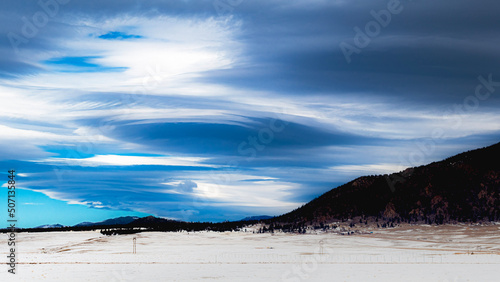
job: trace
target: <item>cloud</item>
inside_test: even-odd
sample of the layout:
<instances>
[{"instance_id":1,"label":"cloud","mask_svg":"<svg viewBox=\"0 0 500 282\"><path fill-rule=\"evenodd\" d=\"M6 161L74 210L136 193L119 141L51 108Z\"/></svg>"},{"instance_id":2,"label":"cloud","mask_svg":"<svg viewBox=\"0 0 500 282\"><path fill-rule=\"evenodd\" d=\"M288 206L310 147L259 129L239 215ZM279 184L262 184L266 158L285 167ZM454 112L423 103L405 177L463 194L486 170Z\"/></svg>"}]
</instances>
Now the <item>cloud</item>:
<instances>
[{"instance_id":1,"label":"cloud","mask_svg":"<svg viewBox=\"0 0 500 282\"><path fill-rule=\"evenodd\" d=\"M99 166L124 166L147 165L172 166L189 166L208 167L212 167L211 165L203 164L204 158L182 157L156 157L134 156L108 155L97 155L92 157L80 159L72 158L52 158L39 161L37 162L48 163L52 163L57 165L61 164L71 166L90 166L94 167Z\"/></svg>"},{"instance_id":2,"label":"cloud","mask_svg":"<svg viewBox=\"0 0 500 282\"><path fill-rule=\"evenodd\" d=\"M166 190L162 191L165 193L182 194L190 194L194 192L194 188L198 187L197 183L190 180L186 180L182 181L180 181L166 182L161 184L171 187L171 189Z\"/></svg>"}]
</instances>

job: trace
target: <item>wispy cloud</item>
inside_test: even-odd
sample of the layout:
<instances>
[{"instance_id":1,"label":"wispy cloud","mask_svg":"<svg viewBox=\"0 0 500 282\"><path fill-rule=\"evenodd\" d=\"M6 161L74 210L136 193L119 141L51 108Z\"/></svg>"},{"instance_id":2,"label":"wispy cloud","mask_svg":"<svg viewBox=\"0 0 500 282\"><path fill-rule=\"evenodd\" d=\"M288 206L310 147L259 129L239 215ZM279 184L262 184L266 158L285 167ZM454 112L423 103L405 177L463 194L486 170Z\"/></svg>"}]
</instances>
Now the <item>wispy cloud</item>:
<instances>
[{"instance_id":1,"label":"wispy cloud","mask_svg":"<svg viewBox=\"0 0 500 282\"><path fill-rule=\"evenodd\" d=\"M81 166L123 166L146 165L173 166L187 166L210 167L215 167L217 166L204 164L202 163L207 158L184 157L157 157L135 156L113 155L97 155L92 157L79 159L73 158L50 158L36 162L47 163L52 163L56 165Z\"/></svg>"}]
</instances>

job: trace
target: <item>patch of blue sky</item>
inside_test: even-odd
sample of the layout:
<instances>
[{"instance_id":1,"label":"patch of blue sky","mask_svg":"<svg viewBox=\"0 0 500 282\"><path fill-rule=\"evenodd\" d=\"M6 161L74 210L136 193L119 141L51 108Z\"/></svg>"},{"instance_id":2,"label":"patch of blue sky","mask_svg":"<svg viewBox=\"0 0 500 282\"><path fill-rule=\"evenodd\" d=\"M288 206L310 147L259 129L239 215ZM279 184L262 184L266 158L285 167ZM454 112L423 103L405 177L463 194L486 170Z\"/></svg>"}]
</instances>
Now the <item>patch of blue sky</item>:
<instances>
[{"instance_id":1,"label":"patch of blue sky","mask_svg":"<svg viewBox=\"0 0 500 282\"><path fill-rule=\"evenodd\" d=\"M74 56L76 57L69 56L66 57L54 58L49 60L43 61L44 64L51 67L56 71L61 72L68 72L72 73L85 72L120 72L124 71L128 69L127 67L114 67L104 66L93 62L97 59L102 58L98 56Z\"/></svg>"},{"instance_id":2,"label":"patch of blue sky","mask_svg":"<svg viewBox=\"0 0 500 282\"><path fill-rule=\"evenodd\" d=\"M114 31L112 31L105 34L98 36L98 38L109 40L116 40L135 39L139 39L144 37L139 35L128 34L124 32Z\"/></svg>"},{"instance_id":3,"label":"patch of blue sky","mask_svg":"<svg viewBox=\"0 0 500 282\"><path fill-rule=\"evenodd\" d=\"M82 150L77 149L76 146L67 147L57 146L41 146L43 150L54 155L51 157L59 158L87 158L95 156L95 154L93 153L89 153L85 152Z\"/></svg>"}]
</instances>

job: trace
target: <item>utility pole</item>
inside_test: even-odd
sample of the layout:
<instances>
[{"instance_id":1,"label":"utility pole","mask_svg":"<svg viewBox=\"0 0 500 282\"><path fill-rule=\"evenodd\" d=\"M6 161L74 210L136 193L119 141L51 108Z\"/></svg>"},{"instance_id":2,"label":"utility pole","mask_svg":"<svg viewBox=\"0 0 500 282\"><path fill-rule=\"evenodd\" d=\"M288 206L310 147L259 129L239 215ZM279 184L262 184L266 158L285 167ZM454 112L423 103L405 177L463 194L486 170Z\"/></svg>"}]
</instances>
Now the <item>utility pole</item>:
<instances>
[{"instance_id":1,"label":"utility pole","mask_svg":"<svg viewBox=\"0 0 500 282\"><path fill-rule=\"evenodd\" d=\"M133 254L136 254L136 237L134 237L133 240Z\"/></svg>"}]
</instances>

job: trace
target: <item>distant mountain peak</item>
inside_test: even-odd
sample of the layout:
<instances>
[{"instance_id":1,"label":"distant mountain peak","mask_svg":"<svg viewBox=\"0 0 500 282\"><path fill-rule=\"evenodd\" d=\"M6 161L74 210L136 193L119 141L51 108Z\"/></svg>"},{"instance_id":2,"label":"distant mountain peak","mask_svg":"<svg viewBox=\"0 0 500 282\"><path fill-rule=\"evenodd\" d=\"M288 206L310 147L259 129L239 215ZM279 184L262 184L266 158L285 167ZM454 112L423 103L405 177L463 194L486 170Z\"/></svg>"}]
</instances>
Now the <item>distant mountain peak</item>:
<instances>
[{"instance_id":1,"label":"distant mountain peak","mask_svg":"<svg viewBox=\"0 0 500 282\"><path fill-rule=\"evenodd\" d=\"M123 225L128 224L140 218L136 216L123 216L125 217L120 217L109 219L103 221L97 222L83 222L76 225L74 226L76 227L91 226L110 225Z\"/></svg>"},{"instance_id":2,"label":"distant mountain peak","mask_svg":"<svg viewBox=\"0 0 500 282\"><path fill-rule=\"evenodd\" d=\"M50 228L59 228L66 227L60 224L45 224L47 225L42 225L34 228L41 228L45 229Z\"/></svg>"}]
</instances>

